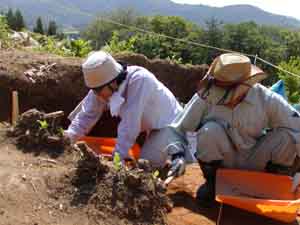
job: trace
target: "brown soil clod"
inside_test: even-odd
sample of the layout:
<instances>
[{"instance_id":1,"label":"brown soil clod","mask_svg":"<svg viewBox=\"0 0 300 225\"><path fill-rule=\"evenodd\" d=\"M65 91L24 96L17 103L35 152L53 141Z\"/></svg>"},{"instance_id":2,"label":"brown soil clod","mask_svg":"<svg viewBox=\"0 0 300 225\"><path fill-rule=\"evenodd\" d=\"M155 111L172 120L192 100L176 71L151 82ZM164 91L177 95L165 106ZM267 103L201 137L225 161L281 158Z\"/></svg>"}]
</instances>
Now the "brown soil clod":
<instances>
[{"instance_id":1,"label":"brown soil clod","mask_svg":"<svg viewBox=\"0 0 300 225\"><path fill-rule=\"evenodd\" d=\"M8 133L8 137L9 136L16 138L17 145L24 149L29 149L33 147L38 147L47 148L53 150L59 150L63 149L70 144L68 140L63 135L63 130L60 125L62 117L64 116L64 112L60 111L55 112L46 114L46 113L39 111L35 109L30 109L22 114L18 120L16 126L11 129Z\"/></svg>"},{"instance_id":2,"label":"brown soil clod","mask_svg":"<svg viewBox=\"0 0 300 225\"><path fill-rule=\"evenodd\" d=\"M153 176L153 171L149 170L150 165L144 161L142 165L148 165L147 170L139 168L129 168L124 165L119 168L115 166L113 161L110 161L103 157L95 155L84 142L76 143L77 150L81 151L82 158L77 162L76 170L70 181L76 188L77 192L73 195L73 203L76 205L86 205L95 209L92 214L100 214L98 212L117 215L121 219L129 221L133 221L139 224L166 224L166 214L171 208L170 200L166 194L165 189L161 188L161 182Z\"/></svg>"}]
</instances>

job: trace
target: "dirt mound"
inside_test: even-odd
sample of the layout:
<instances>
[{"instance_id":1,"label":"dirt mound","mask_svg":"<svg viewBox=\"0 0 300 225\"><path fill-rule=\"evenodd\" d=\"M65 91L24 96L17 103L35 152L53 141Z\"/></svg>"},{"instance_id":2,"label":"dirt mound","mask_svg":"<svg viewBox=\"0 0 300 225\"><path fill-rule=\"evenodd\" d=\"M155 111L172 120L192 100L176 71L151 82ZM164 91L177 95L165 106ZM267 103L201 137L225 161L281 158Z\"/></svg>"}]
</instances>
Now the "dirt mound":
<instances>
[{"instance_id":1,"label":"dirt mound","mask_svg":"<svg viewBox=\"0 0 300 225\"><path fill-rule=\"evenodd\" d=\"M72 145L65 139L60 131L60 121L63 115L61 111L46 114L35 109L31 109L22 114L13 129L8 129L8 134L14 138L19 148L26 152L33 152L37 155L47 154L58 159L63 162L73 163L73 169L61 175L47 177L47 185L49 189L49 197L70 206L82 207L88 211L88 216L98 221L103 213L106 215L104 221L110 217L123 221L113 224L166 224L166 213L172 206L162 182L154 175L154 171L148 161L142 160L135 164L128 167L116 160L112 161L97 155L83 142ZM57 162L47 158L47 162L56 164Z\"/></svg>"},{"instance_id":2,"label":"dirt mound","mask_svg":"<svg viewBox=\"0 0 300 225\"><path fill-rule=\"evenodd\" d=\"M93 163L89 166L85 164L91 161L82 161L82 157L77 150L66 154L62 154L57 158L48 158L48 154L44 152L38 155L32 154L35 149L25 154L17 149L10 139L5 136L5 133L8 128L0 123L0 178L2 182L0 182L0 225L77 225L109 225L113 224L120 225L128 225L151 224L151 220L147 223L142 218L129 220L126 208L131 209L133 199L127 201L131 202L123 208L124 211L111 210L111 200L107 209L99 202L102 196L109 196L112 192L112 188L105 194L98 194L104 192L106 186L101 186L101 175L96 184L96 178L90 175L96 173L85 172L85 168L90 168L86 170L94 170ZM198 185L204 181L198 165L188 165L185 175L173 181L168 187L167 196L170 197L174 205L171 212L167 214L167 224L172 225L212 225L216 224L219 210L219 206L209 209L205 209L198 206L194 198ZM282 223L258 216L232 207L224 206L220 225L238 225L242 224L247 225L253 224L276 225L282 225ZM118 198L117 205L124 204L124 200ZM138 207L138 198L135 203ZM142 212L142 217L147 213Z\"/></svg>"},{"instance_id":3,"label":"dirt mound","mask_svg":"<svg viewBox=\"0 0 300 225\"><path fill-rule=\"evenodd\" d=\"M66 117L82 99L88 91L84 85L81 67L82 59L76 58L67 58L34 52L26 52L15 50L13 51L1 51L0 58L0 99L1 105L4 105L0 112L0 121L6 120L10 120L11 108L11 92L16 89L19 93L20 111L24 112L32 108L49 112L61 110L65 112L64 123L64 127L68 125ZM144 66L156 75L175 95L181 102L187 102L196 90L197 84L207 70L207 66L186 66L178 65L166 60L150 60L142 55L134 54L124 54L122 55L116 55L116 58L127 63ZM109 113L105 113L91 133L101 136L116 136L116 129L118 121L110 117Z\"/></svg>"},{"instance_id":4,"label":"dirt mound","mask_svg":"<svg viewBox=\"0 0 300 225\"><path fill-rule=\"evenodd\" d=\"M15 138L16 143L18 147L24 151L30 151L34 150L36 154L42 151L47 152L53 156L63 153L64 150L70 148L70 144L68 139L63 136L63 129L61 125L62 119L64 115L64 111L59 111L46 114L35 109L31 109L23 113L18 120L15 126L10 129L7 134L11 137Z\"/></svg>"},{"instance_id":5,"label":"dirt mound","mask_svg":"<svg viewBox=\"0 0 300 225\"><path fill-rule=\"evenodd\" d=\"M171 209L171 203L166 194L166 190L163 186L161 181L154 176L152 170L144 170L144 162L141 166L138 162L137 167L130 168L123 166L118 167L116 164L102 157L97 157L91 152L89 152L88 147L83 143L78 144L82 157L76 164L76 170L67 177L63 177L59 183L64 184L64 188L59 191L55 187L52 193L61 198L72 197L72 204L79 206L83 206L87 207L89 216L96 218L105 215L113 215L121 220L118 224L166 224L166 212Z\"/></svg>"}]
</instances>

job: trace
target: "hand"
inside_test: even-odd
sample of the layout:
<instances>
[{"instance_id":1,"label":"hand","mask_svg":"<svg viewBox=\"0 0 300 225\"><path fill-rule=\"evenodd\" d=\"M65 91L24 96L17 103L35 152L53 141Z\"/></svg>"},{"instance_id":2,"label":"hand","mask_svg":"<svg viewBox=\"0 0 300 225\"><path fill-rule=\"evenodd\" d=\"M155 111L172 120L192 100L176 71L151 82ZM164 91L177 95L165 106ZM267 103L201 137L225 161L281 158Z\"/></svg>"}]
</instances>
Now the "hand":
<instances>
[{"instance_id":1,"label":"hand","mask_svg":"<svg viewBox=\"0 0 300 225\"><path fill-rule=\"evenodd\" d=\"M167 174L167 177L178 177L184 174L186 165L185 162L184 156L180 155L175 155L171 161L170 164L170 168Z\"/></svg>"},{"instance_id":2,"label":"hand","mask_svg":"<svg viewBox=\"0 0 300 225\"><path fill-rule=\"evenodd\" d=\"M300 183L300 173L296 173L293 178L292 189L291 191L294 193L296 192Z\"/></svg>"},{"instance_id":3,"label":"hand","mask_svg":"<svg viewBox=\"0 0 300 225\"><path fill-rule=\"evenodd\" d=\"M64 130L63 133L63 138L69 141L71 145L75 144L78 139L79 138L75 135L69 132L67 131L69 130Z\"/></svg>"}]
</instances>

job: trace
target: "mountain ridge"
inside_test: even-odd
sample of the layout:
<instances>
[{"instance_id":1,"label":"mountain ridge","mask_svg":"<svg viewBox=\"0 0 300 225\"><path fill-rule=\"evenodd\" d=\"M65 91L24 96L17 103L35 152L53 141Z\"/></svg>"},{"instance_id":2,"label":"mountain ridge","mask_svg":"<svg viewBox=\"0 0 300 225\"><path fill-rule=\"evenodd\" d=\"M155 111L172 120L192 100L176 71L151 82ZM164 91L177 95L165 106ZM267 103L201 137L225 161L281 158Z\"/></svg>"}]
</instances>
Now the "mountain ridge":
<instances>
[{"instance_id":1,"label":"mountain ridge","mask_svg":"<svg viewBox=\"0 0 300 225\"><path fill-rule=\"evenodd\" d=\"M7 0L0 0L0 10L7 11L9 7L14 9L19 8L22 12L28 24L32 26L39 15L47 21L54 20L65 27L81 27L89 23L97 14L110 11L115 9L126 8L133 8L141 15L172 15L181 16L197 24L203 25L206 21L213 17L225 23L238 23L250 21L253 21L258 24L284 26L282 27L300 28L300 20L291 17L279 15L267 12L257 7L250 5L241 5L243 4L220 7L212 7L201 4L197 5L183 4L176 3L169 0L107 0L105 1L93 0L35 0Z\"/></svg>"}]
</instances>

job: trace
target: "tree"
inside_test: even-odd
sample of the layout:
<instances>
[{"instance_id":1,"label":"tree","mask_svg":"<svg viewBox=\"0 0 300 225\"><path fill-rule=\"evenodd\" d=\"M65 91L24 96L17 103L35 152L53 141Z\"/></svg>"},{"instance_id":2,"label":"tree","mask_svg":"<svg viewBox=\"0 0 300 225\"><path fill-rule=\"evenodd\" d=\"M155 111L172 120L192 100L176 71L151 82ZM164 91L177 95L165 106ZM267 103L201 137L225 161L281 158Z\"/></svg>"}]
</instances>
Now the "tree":
<instances>
[{"instance_id":1,"label":"tree","mask_svg":"<svg viewBox=\"0 0 300 225\"><path fill-rule=\"evenodd\" d=\"M130 9L118 9L102 16L100 16L93 21L82 34L83 39L91 40L91 43L94 49L99 49L109 42L113 35L113 31L118 31L119 36L121 40L128 39L136 33L134 31L123 27L117 24L110 22L111 21L119 23L126 25L136 25L137 16L134 10Z\"/></svg>"},{"instance_id":2,"label":"tree","mask_svg":"<svg viewBox=\"0 0 300 225\"><path fill-rule=\"evenodd\" d=\"M206 26L204 32L204 38L203 40L207 45L217 47L222 47L223 43L223 31L221 27L222 23L223 22L219 21L215 18L211 18L205 22ZM207 54L205 62L208 63L210 63L216 56L220 54L221 53L217 50L211 49L207 49Z\"/></svg>"},{"instance_id":3,"label":"tree","mask_svg":"<svg viewBox=\"0 0 300 225\"><path fill-rule=\"evenodd\" d=\"M15 21L15 30L17 31L21 31L24 27L25 29L25 23L21 12L18 8L15 13L14 19Z\"/></svg>"},{"instance_id":4,"label":"tree","mask_svg":"<svg viewBox=\"0 0 300 225\"><path fill-rule=\"evenodd\" d=\"M33 30L36 34L37 33L44 34L44 30L42 21L41 17L38 17L36 23L36 25Z\"/></svg>"},{"instance_id":5,"label":"tree","mask_svg":"<svg viewBox=\"0 0 300 225\"><path fill-rule=\"evenodd\" d=\"M285 45L287 49L286 54L287 54L286 57L289 58L292 56L299 56L300 48L300 33L299 31L283 30L281 33L282 38Z\"/></svg>"},{"instance_id":6,"label":"tree","mask_svg":"<svg viewBox=\"0 0 300 225\"><path fill-rule=\"evenodd\" d=\"M151 29L156 33L162 34L178 38L183 38L187 36L188 34L189 26L191 26L188 21L181 17L177 16L155 16L151 21Z\"/></svg>"},{"instance_id":7,"label":"tree","mask_svg":"<svg viewBox=\"0 0 300 225\"><path fill-rule=\"evenodd\" d=\"M8 37L8 26L7 21L5 17L0 15L0 40L6 40Z\"/></svg>"},{"instance_id":8,"label":"tree","mask_svg":"<svg viewBox=\"0 0 300 225\"><path fill-rule=\"evenodd\" d=\"M300 97L300 79L291 75L284 73L286 72L280 71L278 74L280 79L284 80L287 92L287 97L288 95L289 102L294 103L299 103ZM291 59L287 62L281 62L279 66L286 70L294 73L300 75L300 57L291 57Z\"/></svg>"},{"instance_id":9,"label":"tree","mask_svg":"<svg viewBox=\"0 0 300 225\"><path fill-rule=\"evenodd\" d=\"M10 8L6 14L6 17L7 23L9 27L9 28L14 30L15 26L15 17L12 9Z\"/></svg>"},{"instance_id":10,"label":"tree","mask_svg":"<svg viewBox=\"0 0 300 225\"><path fill-rule=\"evenodd\" d=\"M47 35L49 36L53 36L57 34L57 26L55 21L50 21L48 27Z\"/></svg>"}]
</instances>

